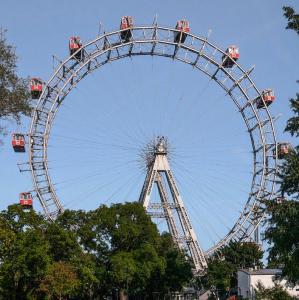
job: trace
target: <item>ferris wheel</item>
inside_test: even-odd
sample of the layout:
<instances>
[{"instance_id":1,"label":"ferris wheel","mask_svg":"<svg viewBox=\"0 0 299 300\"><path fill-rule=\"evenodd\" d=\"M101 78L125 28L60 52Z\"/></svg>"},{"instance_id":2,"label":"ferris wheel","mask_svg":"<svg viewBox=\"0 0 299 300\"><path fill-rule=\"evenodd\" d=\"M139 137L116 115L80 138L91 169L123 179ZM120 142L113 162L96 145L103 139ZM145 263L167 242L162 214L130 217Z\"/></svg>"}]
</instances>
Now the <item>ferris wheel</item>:
<instances>
[{"instance_id":1,"label":"ferris wheel","mask_svg":"<svg viewBox=\"0 0 299 300\"><path fill-rule=\"evenodd\" d=\"M51 77L46 84L40 79L34 77L31 81L31 90L32 98L37 99L32 118L28 139L29 169L32 175L34 191L20 193L20 204L27 208L32 207L33 195L39 200L46 216L50 219L55 219L64 209L63 199L58 196L55 184L52 179L49 165L48 152L49 140L56 115L65 102L70 92L78 87L81 80L94 71L121 59L145 56L167 58L174 62L181 62L189 66L192 71L204 74L208 81L216 83L232 101L244 122L251 146L250 152L252 156L252 178L249 191L239 215L229 230L213 245L206 250L202 250L200 246L187 214L184 210L183 202L179 201L167 206L181 212L179 216L180 222L185 223L183 230L188 237L186 242L189 247L194 242L194 247L190 251L197 270L201 271L206 267L205 258L232 241L247 241L252 240L255 233L257 241L257 229L264 215L263 209L265 200L275 200L279 196L276 187L279 161L289 150L289 144L277 142L274 124L274 119L271 115L268 107L275 99L273 91L269 89L259 90L251 78L252 69L244 70L239 63L240 55L238 47L233 45L224 50L209 41L208 37L200 37L191 33L188 20L179 20L174 28L161 26L156 23L146 26L138 26L134 24L132 17L126 16L121 19L120 30L104 33L93 40L84 44L78 36L71 37L69 41L69 57L60 63ZM164 165L159 167L158 161L155 168L153 162L147 169L148 178L143 187L143 193L151 188L151 180L156 181L161 196L166 191L163 187L161 177L153 177L155 170L167 173L168 162L162 156L167 154L163 147L164 138L159 137L153 149L154 157ZM25 134L14 133L12 142L15 152L25 152ZM170 192L176 197L174 192L180 184L175 183L171 172L166 179L170 185ZM177 244L181 246L181 241L174 228L170 228ZM149 204L145 197L140 196L140 201L149 209ZM169 222L169 212L166 218ZM188 198L183 200L188 203Z\"/></svg>"}]
</instances>

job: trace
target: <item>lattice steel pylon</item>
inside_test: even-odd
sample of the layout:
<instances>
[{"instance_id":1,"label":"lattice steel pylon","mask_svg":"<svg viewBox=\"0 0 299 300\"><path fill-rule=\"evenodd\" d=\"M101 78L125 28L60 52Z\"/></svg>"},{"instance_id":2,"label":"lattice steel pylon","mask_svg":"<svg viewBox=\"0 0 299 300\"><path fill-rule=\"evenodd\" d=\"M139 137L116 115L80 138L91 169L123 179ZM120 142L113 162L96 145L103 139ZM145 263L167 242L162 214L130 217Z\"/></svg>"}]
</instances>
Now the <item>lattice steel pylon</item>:
<instances>
[{"instance_id":1,"label":"lattice steel pylon","mask_svg":"<svg viewBox=\"0 0 299 300\"><path fill-rule=\"evenodd\" d=\"M152 218L165 218L168 226L169 231L176 245L181 249L187 248L194 264L194 271L199 274L203 272L207 267L207 264L204 253L199 244L194 230L188 216L182 199L169 164L167 156L167 144L164 137L158 137L153 149L152 158L148 162L146 178L139 198L139 200ZM156 184L161 201L161 203L150 203L151 199L150 199L154 184ZM168 196L167 190L169 190L171 195L171 200ZM166 182L169 189L166 189Z\"/></svg>"}]
</instances>

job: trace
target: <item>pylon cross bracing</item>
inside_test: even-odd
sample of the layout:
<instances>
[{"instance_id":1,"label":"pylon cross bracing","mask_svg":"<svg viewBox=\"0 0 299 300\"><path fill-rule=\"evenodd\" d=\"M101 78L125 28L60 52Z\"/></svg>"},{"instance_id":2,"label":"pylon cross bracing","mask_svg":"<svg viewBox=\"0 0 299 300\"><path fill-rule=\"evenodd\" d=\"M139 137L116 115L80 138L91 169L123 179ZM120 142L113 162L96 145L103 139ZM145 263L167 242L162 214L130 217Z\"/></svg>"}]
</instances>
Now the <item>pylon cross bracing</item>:
<instances>
[{"instance_id":1,"label":"pylon cross bracing","mask_svg":"<svg viewBox=\"0 0 299 300\"><path fill-rule=\"evenodd\" d=\"M143 187L140 196L139 201L153 218L165 218L167 223L168 229L176 245L181 249L187 249L194 264L195 273L202 273L207 268L207 264L204 253L199 244L194 230L189 219L188 215L178 188L173 175L167 156L167 144L164 137L158 138L154 149L152 158L148 164L147 169L147 173ZM161 203L151 203L151 195L154 185L157 187ZM169 198L168 191L170 191L171 199Z\"/></svg>"}]
</instances>

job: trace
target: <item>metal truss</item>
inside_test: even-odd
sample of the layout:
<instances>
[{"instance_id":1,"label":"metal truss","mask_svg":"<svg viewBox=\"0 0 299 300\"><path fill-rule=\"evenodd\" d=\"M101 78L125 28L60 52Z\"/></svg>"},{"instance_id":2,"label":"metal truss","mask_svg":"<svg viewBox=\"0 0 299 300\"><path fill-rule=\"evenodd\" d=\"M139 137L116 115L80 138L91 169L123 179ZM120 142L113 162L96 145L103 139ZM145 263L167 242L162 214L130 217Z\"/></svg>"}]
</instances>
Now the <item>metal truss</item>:
<instances>
[{"instance_id":1,"label":"metal truss","mask_svg":"<svg viewBox=\"0 0 299 300\"><path fill-rule=\"evenodd\" d=\"M178 32L176 29L159 26L157 24L150 26L136 26L131 29L132 36L129 41L123 42L120 35L123 30L118 30L103 34L85 45L78 51L82 51L82 59L79 60L75 58L76 53L61 62L48 82L34 110L29 134L29 164L36 195L49 219L53 219L64 209L56 194L49 172L47 153L48 141L55 116L61 104L72 89L85 77L90 73L108 63L124 58L144 55L165 57L175 61L179 61L188 65L194 70L198 70L217 83L233 101L244 120L252 146L253 162L253 175L251 187L248 198L242 212L231 230L214 246L206 251L204 255L210 255L230 241L244 241L251 240L252 234L263 218L264 200L270 200L276 197L276 187L278 166L277 157L273 154L273 150L277 152L277 143L273 120L267 107L260 109L256 109L256 101L263 96L250 77L253 68L247 71L242 68L239 63L235 63L232 68L225 68L222 64L222 56L226 54L223 50L213 44L205 37L199 37L190 33L186 33L186 39L184 43L174 42L174 34Z\"/></svg>"},{"instance_id":2,"label":"metal truss","mask_svg":"<svg viewBox=\"0 0 299 300\"><path fill-rule=\"evenodd\" d=\"M159 138L155 146L154 157L151 164L148 167L148 172L140 195L139 202L143 204L144 207L153 218L165 218L172 238L179 248L184 248L184 243L189 252L194 264L194 269L195 273L203 273L207 267L207 263L203 251L199 245L197 238L190 221L170 167L167 157L167 151L164 138ZM156 203L150 205L150 198L154 183L156 183L159 192L162 206L160 206ZM169 201L166 189L163 183L163 175L165 176L172 197L172 201ZM176 214L179 221L181 231L179 231L175 221L174 214ZM164 213L158 212L163 209Z\"/></svg>"}]
</instances>

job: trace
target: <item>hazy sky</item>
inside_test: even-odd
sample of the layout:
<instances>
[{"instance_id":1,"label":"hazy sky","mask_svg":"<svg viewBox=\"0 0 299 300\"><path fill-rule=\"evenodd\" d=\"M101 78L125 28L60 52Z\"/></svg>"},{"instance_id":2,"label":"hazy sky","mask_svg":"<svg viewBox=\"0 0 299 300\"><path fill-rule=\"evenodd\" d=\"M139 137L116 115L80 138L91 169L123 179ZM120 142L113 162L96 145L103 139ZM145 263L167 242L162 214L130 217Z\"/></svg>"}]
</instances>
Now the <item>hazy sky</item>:
<instances>
[{"instance_id":1,"label":"hazy sky","mask_svg":"<svg viewBox=\"0 0 299 300\"><path fill-rule=\"evenodd\" d=\"M233 224L240 212L248 194L252 173L252 158L249 138L242 120L232 103L214 83L210 83L202 74L183 64L159 58L145 57L125 60L108 65L89 76L67 97L57 116L50 139L49 152L50 171L59 196L66 208L91 209L103 203L137 200L145 175L138 155L143 146L155 135L160 134L168 137L172 147L171 163L187 208L201 244L206 248L210 246L226 233ZM271 88L275 90L276 100L270 109L273 116L280 116L276 123L279 140L290 140L290 136L283 134L286 121L291 116L288 99L298 91L299 67L299 49L298 38L294 32L285 30L286 23L281 6L290 5L299 11L298 0L288 1L259 0L245 1L236 0L220 1L80 1L1 1L0 25L7 30L7 41L15 46L19 58L18 71L20 75L39 77L47 81L53 72L53 54L62 60L68 55L68 38L73 35L80 35L84 44L98 35L100 21L105 32L117 29L122 15L133 15L136 24L152 24L154 15L158 14L158 24L173 26L179 18L190 20L191 32L203 37L211 30L210 40L223 49L232 44L238 45L241 53L240 63L246 70L255 65L253 79L260 89ZM10 146L10 133L0 148L0 209L4 209L10 204L18 201L19 192L33 189L29 173L19 173L16 163L28 161L28 154L15 154ZM13 131L28 132L29 120L25 119L22 126L6 123L9 132ZM34 203L35 208L40 209L39 203ZM154 190L153 198L159 197Z\"/></svg>"}]
</instances>

